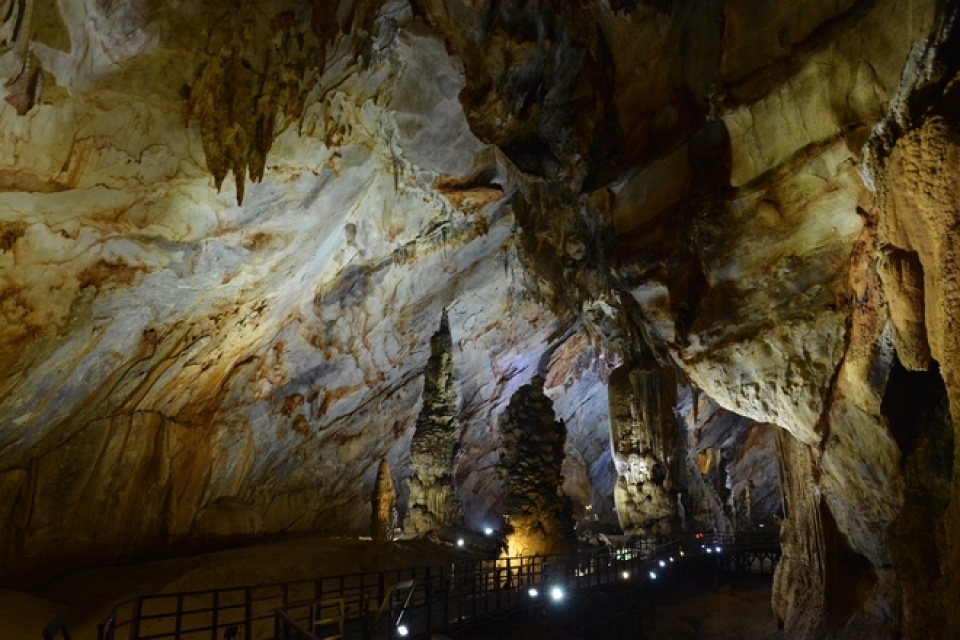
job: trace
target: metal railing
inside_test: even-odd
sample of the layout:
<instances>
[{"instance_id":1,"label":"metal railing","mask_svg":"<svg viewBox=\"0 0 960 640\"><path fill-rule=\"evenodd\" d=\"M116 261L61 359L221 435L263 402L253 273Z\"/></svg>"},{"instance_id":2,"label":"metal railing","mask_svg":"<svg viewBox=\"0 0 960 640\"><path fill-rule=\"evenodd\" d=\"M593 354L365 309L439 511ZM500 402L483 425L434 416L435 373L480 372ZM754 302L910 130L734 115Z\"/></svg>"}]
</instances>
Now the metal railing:
<instances>
[{"instance_id":1,"label":"metal railing","mask_svg":"<svg viewBox=\"0 0 960 640\"><path fill-rule=\"evenodd\" d=\"M267 640L277 639L306 640L333 638L395 638L402 624L410 636L465 624L549 597L551 588L567 592L644 578L687 555L703 555L720 547L725 555L752 549L780 549L776 534L707 535L702 537L689 536L662 543L641 539L621 546L584 549L570 554L457 561L441 565L360 573L245 587L139 596L118 604L98 626L98 640Z\"/></svg>"}]
</instances>

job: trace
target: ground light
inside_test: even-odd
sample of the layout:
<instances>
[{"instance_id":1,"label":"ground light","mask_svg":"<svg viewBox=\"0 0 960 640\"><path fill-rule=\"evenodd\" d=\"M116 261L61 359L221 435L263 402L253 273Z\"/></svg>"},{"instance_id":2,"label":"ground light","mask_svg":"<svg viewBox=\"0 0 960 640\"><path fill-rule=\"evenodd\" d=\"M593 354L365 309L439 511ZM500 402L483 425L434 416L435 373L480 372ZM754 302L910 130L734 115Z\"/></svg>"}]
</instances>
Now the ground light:
<instances>
[{"instance_id":1,"label":"ground light","mask_svg":"<svg viewBox=\"0 0 960 640\"><path fill-rule=\"evenodd\" d=\"M404 637L408 636L409 634L409 630L407 626L405 625L399 625L397 628L397 632L399 636Z\"/></svg>"},{"instance_id":2,"label":"ground light","mask_svg":"<svg viewBox=\"0 0 960 640\"><path fill-rule=\"evenodd\" d=\"M555 587L550 591L551 598L555 601L561 601L564 597L564 591L559 587Z\"/></svg>"}]
</instances>

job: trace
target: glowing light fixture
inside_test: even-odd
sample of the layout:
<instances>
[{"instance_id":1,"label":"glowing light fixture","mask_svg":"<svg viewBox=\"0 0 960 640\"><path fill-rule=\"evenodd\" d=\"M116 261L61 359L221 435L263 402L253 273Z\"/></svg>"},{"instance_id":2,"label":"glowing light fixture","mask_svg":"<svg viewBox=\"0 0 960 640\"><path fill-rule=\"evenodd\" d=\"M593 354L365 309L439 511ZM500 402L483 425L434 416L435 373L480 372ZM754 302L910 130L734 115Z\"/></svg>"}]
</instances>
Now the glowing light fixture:
<instances>
[{"instance_id":1,"label":"glowing light fixture","mask_svg":"<svg viewBox=\"0 0 960 640\"><path fill-rule=\"evenodd\" d=\"M657 577L657 576L656 572L650 570L649 575L651 579L656 579Z\"/></svg>"},{"instance_id":2,"label":"glowing light fixture","mask_svg":"<svg viewBox=\"0 0 960 640\"><path fill-rule=\"evenodd\" d=\"M715 553L720 553L722 549L720 546L715 547Z\"/></svg>"},{"instance_id":3,"label":"glowing light fixture","mask_svg":"<svg viewBox=\"0 0 960 640\"><path fill-rule=\"evenodd\" d=\"M484 530L484 535L489 536L493 535L494 531L494 529L490 527L486 527Z\"/></svg>"},{"instance_id":4,"label":"glowing light fixture","mask_svg":"<svg viewBox=\"0 0 960 640\"><path fill-rule=\"evenodd\" d=\"M708 553L712 553L713 550L710 548L706 548L706 552Z\"/></svg>"},{"instance_id":5,"label":"glowing light fixture","mask_svg":"<svg viewBox=\"0 0 960 640\"><path fill-rule=\"evenodd\" d=\"M680 549L679 554L681 557L685 556L685 553L682 549L681 551Z\"/></svg>"},{"instance_id":6,"label":"glowing light fixture","mask_svg":"<svg viewBox=\"0 0 960 640\"><path fill-rule=\"evenodd\" d=\"M674 557L670 556L672 557L669 557L669 562L673 563L675 561Z\"/></svg>"},{"instance_id":7,"label":"glowing light fixture","mask_svg":"<svg viewBox=\"0 0 960 640\"><path fill-rule=\"evenodd\" d=\"M622 574L623 579L625 579L625 580L630 578L630 572L628 571L623 571Z\"/></svg>"},{"instance_id":8,"label":"glowing light fixture","mask_svg":"<svg viewBox=\"0 0 960 640\"><path fill-rule=\"evenodd\" d=\"M409 630L407 626L405 625L399 625L397 628L397 632L399 636L404 637L408 636L409 634Z\"/></svg>"},{"instance_id":9,"label":"glowing light fixture","mask_svg":"<svg viewBox=\"0 0 960 640\"><path fill-rule=\"evenodd\" d=\"M554 601L561 601L564 597L564 591L559 587L552 588L550 593L551 597Z\"/></svg>"},{"instance_id":10,"label":"glowing light fixture","mask_svg":"<svg viewBox=\"0 0 960 640\"><path fill-rule=\"evenodd\" d=\"M459 538L456 543L458 547L463 547L465 544L465 540L461 538Z\"/></svg>"},{"instance_id":11,"label":"glowing light fixture","mask_svg":"<svg viewBox=\"0 0 960 640\"><path fill-rule=\"evenodd\" d=\"M536 598L539 594L538 590L535 588L531 587L528 591L528 595L532 598Z\"/></svg>"},{"instance_id":12,"label":"glowing light fixture","mask_svg":"<svg viewBox=\"0 0 960 640\"><path fill-rule=\"evenodd\" d=\"M660 567L664 567L666 566L666 562L664 560L660 560L659 563Z\"/></svg>"}]
</instances>

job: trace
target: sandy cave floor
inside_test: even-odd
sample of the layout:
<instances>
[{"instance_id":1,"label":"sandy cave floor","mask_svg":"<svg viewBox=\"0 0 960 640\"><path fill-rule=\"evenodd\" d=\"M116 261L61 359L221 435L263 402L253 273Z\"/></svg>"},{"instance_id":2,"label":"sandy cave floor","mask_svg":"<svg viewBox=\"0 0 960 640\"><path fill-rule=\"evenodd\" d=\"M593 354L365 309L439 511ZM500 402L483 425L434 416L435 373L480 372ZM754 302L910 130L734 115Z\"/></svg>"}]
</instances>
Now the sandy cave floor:
<instances>
[{"instance_id":1,"label":"sandy cave floor","mask_svg":"<svg viewBox=\"0 0 960 640\"><path fill-rule=\"evenodd\" d=\"M454 549L421 541L402 541L384 545L345 537L304 535L279 538L248 547L119 567L80 570L29 593L0 588L0 640L38 639L45 624L57 613L63 613L74 640L95 640L97 625L113 604L138 594L171 592L261 584L405 566L427 565L463 556ZM771 640L784 638L774 621L770 606L770 577L747 576L719 586L688 585L665 596L644 611L642 638L653 640ZM560 627L546 628L521 622L490 630L479 629L458 634L457 639L478 640L487 638L527 640L577 638Z\"/></svg>"}]
</instances>

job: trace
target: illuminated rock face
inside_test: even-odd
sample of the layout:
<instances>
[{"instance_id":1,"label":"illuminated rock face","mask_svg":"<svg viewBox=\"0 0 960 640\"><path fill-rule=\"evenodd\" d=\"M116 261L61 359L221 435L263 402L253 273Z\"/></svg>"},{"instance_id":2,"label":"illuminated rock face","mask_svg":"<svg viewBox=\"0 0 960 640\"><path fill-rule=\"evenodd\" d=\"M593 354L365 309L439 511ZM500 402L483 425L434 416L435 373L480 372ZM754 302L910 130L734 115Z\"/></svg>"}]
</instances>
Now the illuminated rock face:
<instances>
[{"instance_id":1,"label":"illuminated rock face","mask_svg":"<svg viewBox=\"0 0 960 640\"><path fill-rule=\"evenodd\" d=\"M217 194L198 126L184 124L182 88L212 56L202 32L216 20L253 20L253 32L284 28L284 10L310 11L299 3L279 3L269 12L236 12L232 3L148 4L130 9L91 3L61 3L55 27L69 31L53 46L40 26L31 48L50 77L41 102L22 117L4 103L0 121L3 157L0 347L5 363L0 406L0 497L5 575L60 569L189 543L205 529L197 515L222 498L232 498L259 516L263 532L316 530L365 534L370 530L370 499L379 461L386 458L402 492L432 334L444 307L449 315L466 443L462 453L479 491L470 511L485 517L502 494L491 456L498 446L491 420L519 386L536 373L540 355L558 330L557 316L536 300L535 283L513 233L516 222L505 197L512 181L492 150L473 137L456 96L463 80L440 40L417 27L408 6L395 2L336 30L329 59L296 120L279 119L262 183L246 184L242 207L232 179Z\"/></svg>"},{"instance_id":2,"label":"illuminated rock face","mask_svg":"<svg viewBox=\"0 0 960 640\"><path fill-rule=\"evenodd\" d=\"M645 367L626 364L614 372L610 379L611 427L611 441L618 477L614 495L620 525L625 532L643 536L669 536L678 526L674 521L677 508L674 496L676 489L676 418L673 413L676 402L677 380L673 369L660 367L653 361Z\"/></svg>"},{"instance_id":3,"label":"illuminated rock face","mask_svg":"<svg viewBox=\"0 0 960 640\"><path fill-rule=\"evenodd\" d=\"M396 496L392 480L390 467L386 460L382 460L379 465L371 501L371 538L376 541L392 541L397 522Z\"/></svg>"},{"instance_id":4,"label":"illuminated rock face","mask_svg":"<svg viewBox=\"0 0 960 640\"><path fill-rule=\"evenodd\" d=\"M706 395L688 387L681 387L677 407L684 420L681 438L685 441L678 448L679 462L678 466L680 499L684 506L685 530L708 531L764 530L772 533L783 516L778 463L775 447L776 426L758 423L721 408Z\"/></svg>"},{"instance_id":5,"label":"illuminated rock face","mask_svg":"<svg viewBox=\"0 0 960 640\"><path fill-rule=\"evenodd\" d=\"M502 435L502 448L499 464L506 489L505 517L510 529L508 552L512 555L538 555L563 553L571 551L574 531L572 509L569 498L560 491L563 483L561 475L566 433L564 424L555 420L550 400L544 395L542 378L538 377L517 391L501 418L499 427Z\"/></svg>"},{"instance_id":6,"label":"illuminated rock face","mask_svg":"<svg viewBox=\"0 0 960 640\"><path fill-rule=\"evenodd\" d=\"M450 341L445 407L458 424L442 447L460 451L451 479L468 526L479 527L507 513L507 489L498 470L501 419L514 394L537 376L566 434L559 479L577 517L661 533L681 525L727 527L778 512L773 469L782 484L784 550L772 602L790 637L952 637L960 635L960 475L957 264L958 70L954 2L583 1L391 0L175 1L25 0L0 3L0 78L6 83L0 114L0 577L9 582L216 538L305 530L367 534L379 462L387 460L402 512L419 503L411 460L438 319L446 309ZM658 424L637 425L651 399L620 379L638 369L680 394L659 400ZM639 463L668 469L660 484L641 474ZM661 448L638 444L660 431Z\"/></svg>"}]
</instances>

